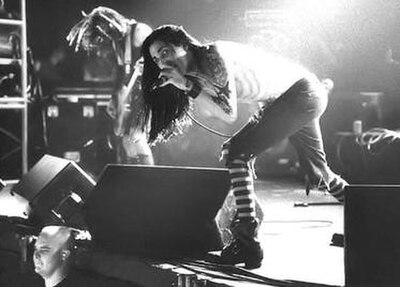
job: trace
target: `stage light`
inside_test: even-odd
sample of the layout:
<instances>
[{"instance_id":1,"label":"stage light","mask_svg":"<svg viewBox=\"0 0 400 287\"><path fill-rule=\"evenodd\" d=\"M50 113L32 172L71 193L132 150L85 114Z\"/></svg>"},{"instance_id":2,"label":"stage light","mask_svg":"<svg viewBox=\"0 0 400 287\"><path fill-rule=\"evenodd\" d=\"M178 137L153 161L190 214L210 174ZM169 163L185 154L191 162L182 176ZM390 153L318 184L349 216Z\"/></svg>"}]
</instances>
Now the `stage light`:
<instances>
[{"instance_id":1,"label":"stage light","mask_svg":"<svg viewBox=\"0 0 400 287\"><path fill-rule=\"evenodd\" d=\"M58 106L55 105L51 105L47 107L47 116L50 118L55 118L59 117L59 110Z\"/></svg>"},{"instance_id":2,"label":"stage light","mask_svg":"<svg viewBox=\"0 0 400 287\"><path fill-rule=\"evenodd\" d=\"M63 158L74 161L75 162L79 163L81 160L81 153L78 151L66 151L65 153L64 151Z\"/></svg>"},{"instance_id":3,"label":"stage light","mask_svg":"<svg viewBox=\"0 0 400 287\"><path fill-rule=\"evenodd\" d=\"M87 105L83 106L82 114L84 118L93 118L95 115L95 111L93 106L92 106Z\"/></svg>"}]
</instances>

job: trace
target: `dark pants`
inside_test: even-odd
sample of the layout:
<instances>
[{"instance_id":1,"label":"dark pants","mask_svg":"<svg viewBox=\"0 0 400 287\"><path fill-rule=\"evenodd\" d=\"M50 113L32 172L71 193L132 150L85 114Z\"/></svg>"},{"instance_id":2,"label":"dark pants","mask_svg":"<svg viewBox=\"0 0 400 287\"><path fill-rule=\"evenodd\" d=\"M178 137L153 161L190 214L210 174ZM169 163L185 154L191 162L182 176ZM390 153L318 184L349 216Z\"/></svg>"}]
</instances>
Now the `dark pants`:
<instances>
[{"instance_id":1,"label":"dark pants","mask_svg":"<svg viewBox=\"0 0 400 287\"><path fill-rule=\"evenodd\" d=\"M322 184L330 191L334 191L334 196L341 200L343 193L343 188L347 183L342 179L331 171L327 163L323 143L319 121L321 116L327 107L328 97L326 89L317 78L304 78L298 81L272 103L262 108L250 119L249 123L231 138L230 143L230 147L227 164L236 159L241 159L250 160L269 148L280 142L286 138L293 144L297 152L300 164L307 176L310 184L314 187L321 187Z\"/></svg>"}]
</instances>

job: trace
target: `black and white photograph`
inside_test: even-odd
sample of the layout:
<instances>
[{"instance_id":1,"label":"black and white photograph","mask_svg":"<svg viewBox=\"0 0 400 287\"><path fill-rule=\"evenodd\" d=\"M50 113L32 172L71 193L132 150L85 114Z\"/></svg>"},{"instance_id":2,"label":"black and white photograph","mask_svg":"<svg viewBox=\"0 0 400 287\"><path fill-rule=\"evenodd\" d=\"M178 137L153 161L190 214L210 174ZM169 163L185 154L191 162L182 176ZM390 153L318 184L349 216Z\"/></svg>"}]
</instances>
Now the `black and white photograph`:
<instances>
[{"instance_id":1,"label":"black and white photograph","mask_svg":"<svg viewBox=\"0 0 400 287\"><path fill-rule=\"evenodd\" d=\"M215 287L275 286L282 287L400 287L400 199L400 1L389 0L0 0L0 287Z\"/></svg>"}]
</instances>

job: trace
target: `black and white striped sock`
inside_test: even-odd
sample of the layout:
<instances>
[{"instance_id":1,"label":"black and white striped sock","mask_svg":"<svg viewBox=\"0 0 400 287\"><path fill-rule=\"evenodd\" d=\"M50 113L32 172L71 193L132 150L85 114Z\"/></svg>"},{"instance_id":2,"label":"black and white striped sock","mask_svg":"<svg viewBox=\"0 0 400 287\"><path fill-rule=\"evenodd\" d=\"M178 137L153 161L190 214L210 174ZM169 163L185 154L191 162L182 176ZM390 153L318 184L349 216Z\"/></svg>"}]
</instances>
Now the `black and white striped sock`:
<instances>
[{"instance_id":1,"label":"black and white striped sock","mask_svg":"<svg viewBox=\"0 0 400 287\"><path fill-rule=\"evenodd\" d=\"M329 190L328 190L331 195L335 197L338 201L343 202L344 200L344 194L345 188L348 184L345 180L338 176L336 176L329 184Z\"/></svg>"},{"instance_id":2,"label":"black and white striped sock","mask_svg":"<svg viewBox=\"0 0 400 287\"><path fill-rule=\"evenodd\" d=\"M234 160L228 167L230 177L231 185L231 189L233 193L235 199L236 209L236 215L239 220L251 220L256 217L255 204L255 200L254 185L252 173L249 167L247 162L240 160Z\"/></svg>"}]
</instances>

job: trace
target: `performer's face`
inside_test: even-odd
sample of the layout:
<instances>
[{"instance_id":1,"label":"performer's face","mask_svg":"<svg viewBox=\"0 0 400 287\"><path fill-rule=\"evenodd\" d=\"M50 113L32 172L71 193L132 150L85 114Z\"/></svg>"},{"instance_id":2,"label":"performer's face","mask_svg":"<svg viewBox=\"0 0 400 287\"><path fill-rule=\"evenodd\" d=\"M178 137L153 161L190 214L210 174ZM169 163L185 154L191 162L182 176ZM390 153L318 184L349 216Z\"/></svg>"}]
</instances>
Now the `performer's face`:
<instances>
[{"instance_id":1,"label":"performer's face","mask_svg":"<svg viewBox=\"0 0 400 287\"><path fill-rule=\"evenodd\" d=\"M188 62L189 57L188 56L188 51L187 47L181 46L176 46L167 42L155 40L150 46L149 51L152 58L155 63L161 70L166 69L175 69L183 75L187 72Z\"/></svg>"}]
</instances>

